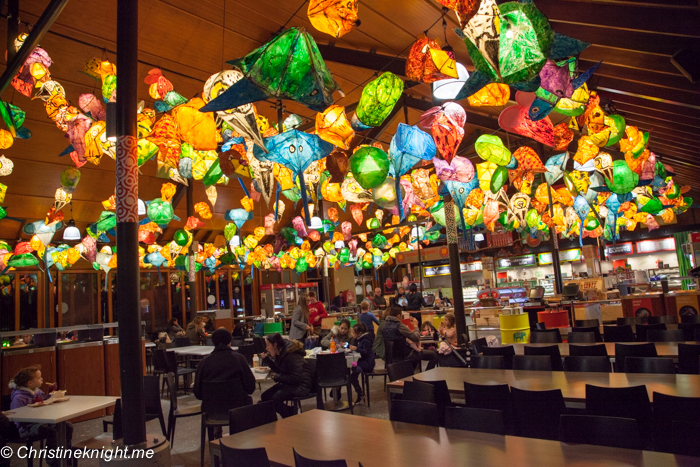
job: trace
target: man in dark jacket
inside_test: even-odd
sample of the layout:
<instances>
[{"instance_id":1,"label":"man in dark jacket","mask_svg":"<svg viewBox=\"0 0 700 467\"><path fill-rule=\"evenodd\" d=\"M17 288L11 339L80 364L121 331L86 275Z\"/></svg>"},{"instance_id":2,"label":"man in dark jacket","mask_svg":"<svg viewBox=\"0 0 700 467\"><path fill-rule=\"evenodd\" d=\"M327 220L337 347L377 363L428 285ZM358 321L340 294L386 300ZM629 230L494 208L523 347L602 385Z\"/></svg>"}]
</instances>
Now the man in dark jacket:
<instances>
[{"instance_id":1,"label":"man in dark jacket","mask_svg":"<svg viewBox=\"0 0 700 467\"><path fill-rule=\"evenodd\" d=\"M401 308L395 307L390 309L390 314L386 319L383 327L381 330L385 341L392 341L393 345L393 351L392 358L394 363L405 360L409 360L415 363L422 361L429 361L426 370L434 368L437 362L437 355L434 351L428 350L421 350L419 346L420 340L418 321L414 318L410 319L415 330L411 331L407 325L401 322L400 317L402 312Z\"/></svg>"},{"instance_id":2,"label":"man in dark jacket","mask_svg":"<svg viewBox=\"0 0 700 467\"><path fill-rule=\"evenodd\" d=\"M270 366L272 378L276 384L261 394L261 401L273 401L277 412L284 418L294 415L294 409L284 403L294 397L307 395L311 390L311 378L309 366L305 359L305 351L301 342L293 340L285 340L278 334L273 334L266 337L266 353L260 354L263 358L263 365Z\"/></svg>"},{"instance_id":3,"label":"man in dark jacket","mask_svg":"<svg viewBox=\"0 0 700 467\"><path fill-rule=\"evenodd\" d=\"M194 394L197 399L202 399L202 384L206 382L218 382L239 379L242 387L246 394L250 395L254 392L256 385L255 377L249 367L246 358L241 354L233 350L230 346L232 339L231 334L225 328L218 328L212 335L212 339L215 346L214 350L200 362L195 373ZM252 403L252 398L246 396L248 403Z\"/></svg>"},{"instance_id":4,"label":"man in dark jacket","mask_svg":"<svg viewBox=\"0 0 700 467\"><path fill-rule=\"evenodd\" d=\"M421 308L425 307L426 305L421 292L418 291L416 284L410 284L409 292L406 296L407 302L408 302L405 308L408 311L415 311L410 315L418 321L418 327L420 327L422 323L422 316L420 312Z\"/></svg>"}]
</instances>

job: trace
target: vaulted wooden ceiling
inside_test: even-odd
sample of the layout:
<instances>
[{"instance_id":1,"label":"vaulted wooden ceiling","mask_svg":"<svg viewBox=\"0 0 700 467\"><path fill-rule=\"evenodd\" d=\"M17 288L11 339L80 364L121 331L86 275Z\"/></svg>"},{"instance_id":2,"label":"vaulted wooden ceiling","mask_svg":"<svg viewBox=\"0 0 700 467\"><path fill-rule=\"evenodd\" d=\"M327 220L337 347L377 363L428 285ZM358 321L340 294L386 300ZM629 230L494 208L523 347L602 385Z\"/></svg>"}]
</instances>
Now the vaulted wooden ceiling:
<instances>
[{"instance_id":1,"label":"vaulted wooden ceiling","mask_svg":"<svg viewBox=\"0 0 700 467\"><path fill-rule=\"evenodd\" d=\"M443 31L441 6L434 0L385 0L371 2L360 0L361 27L338 40L315 30L306 16L307 1L293 0L153 0L139 3L139 74L144 77L151 68L158 67L173 83L177 92L188 97L199 93L208 76L229 67L223 62L244 55L267 41L283 27L304 26L321 46L328 66L345 92L345 97L336 94L337 103L348 106L358 102L363 85L384 69L401 72L403 60L418 35L427 31L431 37L446 38L456 52L457 60L473 69L464 45L451 30L458 25L453 13L446 14L446 27ZM536 0L536 6L548 16L555 31L592 43L581 56L581 70L601 60L605 62L588 83L631 124L652 132L649 147L675 169L679 183L693 185L698 172L696 148L700 141L700 85L690 83L671 62L671 56L681 48L700 48L700 7L697 0ZM30 221L41 218L52 204L55 189L60 186L60 173L71 164L67 157L57 157L68 145L63 133L47 118L40 100L30 100L9 88L1 97L27 111L26 125L34 135L29 141L18 140L4 154L15 162L14 174L0 180L9 187L5 204L9 216ZM75 103L81 93L99 92L97 83L80 71L92 56L116 61L116 0L75 0L70 2L40 44L52 56L51 76L65 87L68 98ZM82 178L74 196L72 214L81 230L99 217L102 202L114 192L114 161L104 156L99 166L88 164L81 169ZM405 110L398 111L383 132L374 132L373 137L388 144L400 120L415 124L424 110L432 106L430 86L421 83L406 89ZM524 142L516 135L507 135L498 128L497 117L501 109L470 108L465 100L468 117L463 153L470 155L470 146L480 133L498 133L513 147ZM244 192L234 180L227 187L220 187L213 218L196 238L208 242L224 227L224 211L238 207ZM155 178L156 164L150 161L141 169L140 197L145 200L157 198L163 179ZM49 0L20 0L20 22L34 24L48 4ZM19 239L23 223L6 219L0 222L0 239ZM260 224L270 209L263 203L256 203L255 219L244 227L245 232ZM315 113L293 102L285 102L285 112L312 119ZM273 102L259 102L256 109L271 120L277 120ZM206 200L202 183L196 182L195 202ZM139 97L151 104L147 84L140 85ZM288 222L297 209L289 202L282 222ZM181 223L172 223L161 239L169 239ZM7 34L0 31L0 49L6 49ZM179 204L175 214L185 219L184 202ZM362 53L355 59L343 49ZM565 117L552 114L555 125ZM376 60L368 60L366 53L372 53Z\"/></svg>"}]
</instances>

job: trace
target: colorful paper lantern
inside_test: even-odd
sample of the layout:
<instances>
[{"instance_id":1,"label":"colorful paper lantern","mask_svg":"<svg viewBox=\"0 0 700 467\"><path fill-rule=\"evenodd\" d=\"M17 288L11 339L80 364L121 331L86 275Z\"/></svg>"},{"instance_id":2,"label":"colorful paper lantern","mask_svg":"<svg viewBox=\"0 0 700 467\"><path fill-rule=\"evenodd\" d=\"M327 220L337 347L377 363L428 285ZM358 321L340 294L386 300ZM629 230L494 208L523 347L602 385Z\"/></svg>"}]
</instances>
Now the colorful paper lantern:
<instances>
[{"instance_id":1,"label":"colorful paper lantern","mask_svg":"<svg viewBox=\"0 0 700 467\"><path fill-rule=\"evenodd\" d=\"M384 72L377 78L366 85L363 90L360 100L356 109L356 114L359 120L365 125L376 127L382 124L391 112L399 98L402 95L404 86L403 81L391 72Z\"/></svg>"},{"instance_id":2,"label":"colorful paper lantern","mask_svg":"<svg viewBox=\"0 0 700 467\"><path fill-rule=\"evenodd\" d=\"M496 107L499 106L503 106L507 104L510 98L510 88L508 85L500 83L492 83L485 86L475 93L468 97L469 105L473 107L488 106Z\"/></svg>"},{"instance_id":3,"label":"colorful paper lantern","mask_svg":"<svg viewBox=\"0 0 700 467\"><path fill-rule=\"evenodd\" d=\"M449 54L441 49L439 39L432 40L422 35L413 45L410 50L406 63L406 76L409 80L426 83L431 83L438 80L452 78L458 78L454 56Z\"/></svg>"},{"instance_id":4,"label":"colorful paper lantern","mask_svg":"<svg viewBox=\"0 0 700 467\"><path fill-rule=\"evenodd\" d=\"M367 190L371 189L380 184L385 180L389 172L390 162L387 154L381 149L371 146L362 146L349 158L350 168L354 176L355 181L363 188Z\"/></svg>"},{"instance_id":5,"label":"colorful paper lantern","mask_svg":"<svg viewBox=\"0 0 700 467\"><path fill-rule=\"evenodd\" d=\"M316 115L315 128L317 133L320 138L334 145L347 150L354 135L354 131L346 117L344 107L337 105L332 105L323 112Z\"/></svg>"},{"instance_id":6,"label":"colorful paper lantern","mask_svg":"<svg viewBox=\"0 0 700 467\"><path fill-rule=\"evenodd\" d=\"M435 144L443 157L448 163L452 161L464 136L464 126L468 117L461 105L453 102L449 102L441 106L432 108L422 115L420 125L425 128L430 128Z\"/></svg>"},{"instance_id":7,"label":"colorful paper lantern","mask_svg":"<svg viewBox=\"0 0 700 467\"><path fill-rule=\"evenodd\" d=\"M511 161L511 152L505 146L502 141L498 136L485 134L480 136L475 143L475 149L481 158L498 166L505 166ZM478 167L481 164L477 164Z\"/></svg>"},{"instance_id":8,"label":"colorful paper lantern","mask_svg":"<svg viewBox=\"0 0 700 467\"><path fill-rule=\"evenodd\" d=\"M316 29L337 38L341 37L361 24L358 16L358 12L359 0L310 0L307 12L310 21Z\"/></svg>"}]
</instances>

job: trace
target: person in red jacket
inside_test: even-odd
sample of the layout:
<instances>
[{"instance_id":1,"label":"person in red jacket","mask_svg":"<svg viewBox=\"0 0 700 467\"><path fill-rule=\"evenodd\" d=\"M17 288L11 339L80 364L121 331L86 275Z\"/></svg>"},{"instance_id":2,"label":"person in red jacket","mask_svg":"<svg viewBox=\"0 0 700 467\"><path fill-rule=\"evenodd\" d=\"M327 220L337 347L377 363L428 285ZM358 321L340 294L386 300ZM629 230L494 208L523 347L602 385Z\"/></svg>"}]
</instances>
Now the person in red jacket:
<instances>
[{"instance_id":1,"label":"person in red jacket","mask_svg":"<svg viewBox=\"0 0 700 467\"><path fill-rule=\"evenodd\" d=\"M319 335L322 319L328 316L328 314L322 302L318 301L316 295L315 291L310 291L308 295L310 302L308 306L309 308L309 322L314 328L314 333Z\"/></svg>"}]
</instances>

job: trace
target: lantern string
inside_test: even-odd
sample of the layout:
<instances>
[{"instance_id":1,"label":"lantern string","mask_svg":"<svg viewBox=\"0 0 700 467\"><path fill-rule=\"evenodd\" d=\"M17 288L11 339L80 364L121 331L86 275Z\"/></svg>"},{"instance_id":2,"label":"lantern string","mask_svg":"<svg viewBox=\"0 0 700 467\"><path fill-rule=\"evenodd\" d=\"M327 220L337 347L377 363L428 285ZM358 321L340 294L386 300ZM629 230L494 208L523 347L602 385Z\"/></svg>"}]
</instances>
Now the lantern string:
<instances>
[{"instance_id":1,"label":"lantern string","mask_svg":"<svg viewBox=\"0 0 700 467\"><path fill-rule=\"evenodd\" d=\"M282 25L278 31L278 33L284 30L286 27L297 14L306 3L307 0L303 0L301 4L288 20Z\"/></svg>"}]
</instances>

